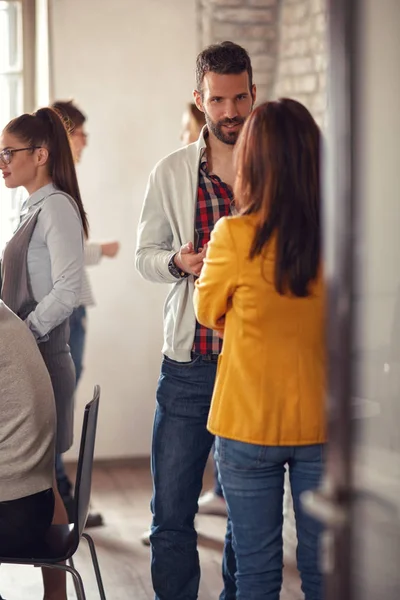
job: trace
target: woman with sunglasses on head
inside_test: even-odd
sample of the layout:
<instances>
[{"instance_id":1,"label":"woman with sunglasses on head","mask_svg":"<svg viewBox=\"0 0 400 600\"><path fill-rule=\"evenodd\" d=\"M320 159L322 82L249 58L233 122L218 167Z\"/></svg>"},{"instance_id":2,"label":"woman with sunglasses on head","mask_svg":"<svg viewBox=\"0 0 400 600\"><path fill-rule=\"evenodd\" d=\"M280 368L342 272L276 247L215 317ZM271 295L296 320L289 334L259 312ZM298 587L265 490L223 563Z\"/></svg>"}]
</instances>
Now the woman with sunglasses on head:
<instances>
[{"instance_id":1,"label":"woman with sunglasses on head","mask_svg":"<svg viewBox=\"0 0 400 600\"><path fill-rule=\"evenodd\" d=\"M248 117L237 146L237 174L235 196L240 215L221 219L212 234L202 272L196 285L195 304L197 319L205 326L220 331L224 339L208 423L209 431L216 435L216 458L233 531L233 541L237 562L237 599L278 600L282 584L283 546L282 542L284 474L288 467L296 521L298 543L297 558L305 600L322 600L322 578L318 564L319 524L304 512L300 499L301 493L318 487L323 469L324 446L326 439L324 396L325 390L324 288L321 271L320 239L320 131L307 109L294 100L283 99L261 105Z\"/></svg>"},{"instance_id":2,"label":"woman with sunglasses on head","mask_svg":"<svg viewBox=\"0 0 400 600\"><path fill-rule=\"evenodd\" d=\"M2 300L26 323L36 340L51 378L55 398L57 418L56 452L62 453L68 450L72 444L73 430L73 399L75 387L75 372L68 345L69 333L68 319L79 300L84 262L83 241L88 232L88 225L78 186L73 158L67 132L58 113L50 108L43 108L32 114L25 114L12 120L3 130L0 140L0 166L6 186L10 188L24 187L30 195L22 206L19 226L4 250L2 262ZM65 578L57 572L45 569L43 573L45 584L57 592L44 598L65 600ZM59 513L55 512L55 518L67 522L65 510L56 492L56 507L60 501Z\"/></svg>"}]
</instances>

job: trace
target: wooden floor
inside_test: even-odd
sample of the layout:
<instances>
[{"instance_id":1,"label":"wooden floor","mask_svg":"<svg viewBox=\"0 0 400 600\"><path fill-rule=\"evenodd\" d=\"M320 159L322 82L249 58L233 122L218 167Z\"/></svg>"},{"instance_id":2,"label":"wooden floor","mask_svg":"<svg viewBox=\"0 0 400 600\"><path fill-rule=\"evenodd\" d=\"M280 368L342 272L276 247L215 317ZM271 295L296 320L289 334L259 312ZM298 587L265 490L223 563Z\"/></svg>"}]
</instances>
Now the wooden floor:
<instances>
[{"instance_id":1,"label":"wooden floor","mask_svg":"<svg viewBox=\"0 0 400 600\"><path fill-rule=\"evenodd\" d=\"M150 577L149 564L150 550L142 545L139 538L150 522L149 502L151 493L151 484L150 475L146 467L112 467L103 465L95 468L93 475L92 497L94 508L103 514L106 522L105 527L91 530L97 549L105 588L108 600L148 600L154 598ZM223 517L200 516L195 520L199 534L199 548L202 573L199 600L216 600L221 590L221 559L225 524ZM0 569L0 593L6 600L40 600L42 596L41 576L39 571L31 567L2 565ZM281 600L302 600L303 596L301 592L296 568L293 564L293 544L288 537L286 541L286 552L287 556ZM90 558L84 539L75 558L75 563L83 578L86 590L87 600L98 598L94 575L91 568ZM69 598L75 598L72 584L69 582ZM206 483L211 484L211 473L206 475Z\"/></svg>"}]
</instances>

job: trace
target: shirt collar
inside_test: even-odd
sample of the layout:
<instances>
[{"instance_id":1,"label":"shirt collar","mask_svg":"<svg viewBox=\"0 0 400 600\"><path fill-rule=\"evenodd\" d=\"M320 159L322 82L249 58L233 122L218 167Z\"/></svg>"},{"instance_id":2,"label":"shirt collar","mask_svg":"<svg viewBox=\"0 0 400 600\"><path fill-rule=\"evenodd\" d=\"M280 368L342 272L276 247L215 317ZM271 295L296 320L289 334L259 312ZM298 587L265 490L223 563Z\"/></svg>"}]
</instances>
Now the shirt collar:
<instances>
[{"instance_id":1,"label":"shirt collar","mask_svg":"<svg viewBox=\"0 0 400 600\"><path fill-rule=\"evenodd\" d=\"M207 154L207 140L209 136L209 133L206 125L204 127L201 133L203 144L200 148L200 169L207 175L209 175L208 167Z\"/></svg>"},{"instance_id":2,"label":"shirt collar","mask_svg":"<svg viewBox=\"0 0 400 600\"><path fill-rule=\"evenodd\" d=\"M210 174L208 172L207 152L207 149L206 147L202 149L200 156L200 169L206 173L206 174Z\"/></svg>"},{"instance_id":3,"label":"shirt collar","mask_svg":"<svg viewBox=\"0 0 400 600\"><path fill-rule=\"evenodd\" d=\"M57 191L53 183L50 183L37 190L26 199L21 208L21 214L27 212L31 207L39 204L49 195Z\"/></svg>"}]
</instances>

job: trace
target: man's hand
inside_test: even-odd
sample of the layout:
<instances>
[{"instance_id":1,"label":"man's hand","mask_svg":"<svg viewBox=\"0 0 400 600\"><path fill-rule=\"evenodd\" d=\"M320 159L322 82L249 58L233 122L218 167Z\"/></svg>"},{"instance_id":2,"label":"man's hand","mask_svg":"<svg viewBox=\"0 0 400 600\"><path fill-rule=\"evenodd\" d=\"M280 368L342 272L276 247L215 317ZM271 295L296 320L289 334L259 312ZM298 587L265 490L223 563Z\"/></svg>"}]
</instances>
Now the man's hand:
<instances>
[{"instance_id":1,"label":"man's hand","mask_svg":"<svg viewBox=\"0 0 400 600\"><path fill-rule=\"evenodd\" d=\"M112 242L101 244L101 251L103 256L106 256L110 258L114 258L117 254L119 250L120 245L118 241L113 241L115 242Z\"/></svg>"},{"instance_id":2,"label":"man's hand","mask_svg":"<svg viewBox=\"0 0 400 600\"><path fill-rule=\"evenodd\" d=\"M197 277L199 276L202 268L204 259L206 254L207 245L202 249L198 251L200 252L195 252L194 247L192 242L189 242L181 247L181 248L174 258L174 262L178 268L185 272L193 275Z\"/></svg>"}]
</instances>

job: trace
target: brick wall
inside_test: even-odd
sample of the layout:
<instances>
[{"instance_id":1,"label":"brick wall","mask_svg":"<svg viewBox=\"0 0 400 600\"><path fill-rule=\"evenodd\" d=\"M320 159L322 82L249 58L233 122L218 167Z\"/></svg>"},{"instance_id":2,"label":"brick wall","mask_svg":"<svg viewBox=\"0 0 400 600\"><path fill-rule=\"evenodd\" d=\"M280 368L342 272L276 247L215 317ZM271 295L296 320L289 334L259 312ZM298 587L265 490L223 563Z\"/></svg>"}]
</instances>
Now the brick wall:
<instances>
[{"instance_id":1,"label":"brick wall","mask_svg":"<svg viewBox=\"0 0 400 600\"><path fill-rule=\"evenodd\" d=\"M254 80L257 85L259 101L281 96L290 96L304 103L311 111L319 123L323 126L326 109L326 33L325 0L197 0L200 49L211 43L229 39L238 43L245 47L251 55L254 71Z\"/></svg>"},{"instance_id":2,"label":"brick wall","mask_svg":"<svg viewBox=\"0 0 400 600\"><path fill-rule=\"evenodd\" d=\"M274 97L286 96L297 99L307 106L320 125L324 126L327 102L326 85L327 56L326 43L326 0L281 0L279 10L279 33L274 87L273 92Z\"/></svg>"},{"instance_id":3,"label":"brick wall","mask_svg":"<svg viewBox=\"0 0 400 600\"><path fill-rule=\"evenodd\" d=\"M270 97L273 89L278 41L278 30L277 25L279 0L198 0L199 45L200 49L210 44L230 40L235 42L246 48L251 56L254 73L254 80L257 84L258 92L258 99L262 101Z\"/></svg>"}]
</instances>

